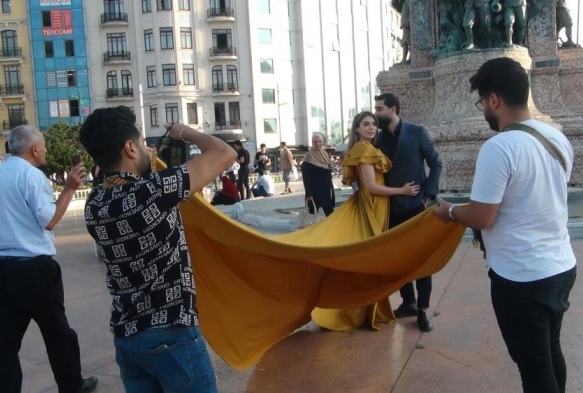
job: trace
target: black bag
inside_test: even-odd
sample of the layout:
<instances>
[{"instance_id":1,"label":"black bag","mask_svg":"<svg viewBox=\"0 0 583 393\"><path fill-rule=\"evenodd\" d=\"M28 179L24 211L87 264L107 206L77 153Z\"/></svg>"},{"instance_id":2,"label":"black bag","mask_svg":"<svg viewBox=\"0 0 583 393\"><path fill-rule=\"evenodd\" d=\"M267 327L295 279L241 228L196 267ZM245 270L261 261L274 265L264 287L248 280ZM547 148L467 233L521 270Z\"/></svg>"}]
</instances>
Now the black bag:
<instances>
[{"instance_id":1,"label":"black bag","mask_svg":"<svg viewBox=\"0 0 583 393\"><path fill-rule=\"evenodd\" d=\"M479 248L483 253L483 258L486 259L486 251L483 240L481 230L477 229L472 229L473 235L473 239L472 241L474 248Z\"/></svg>"}]
</instances>

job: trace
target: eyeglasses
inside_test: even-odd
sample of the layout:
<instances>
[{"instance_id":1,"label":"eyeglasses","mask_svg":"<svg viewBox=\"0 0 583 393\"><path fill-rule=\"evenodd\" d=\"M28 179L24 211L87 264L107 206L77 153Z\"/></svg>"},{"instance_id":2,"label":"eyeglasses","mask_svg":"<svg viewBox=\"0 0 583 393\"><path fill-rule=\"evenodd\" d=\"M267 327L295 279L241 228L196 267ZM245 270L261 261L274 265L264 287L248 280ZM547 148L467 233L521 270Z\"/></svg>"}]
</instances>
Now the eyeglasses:
<instances>
[{"instance_id":1,"label":"eyeglasses","mask_svg":"<svg viewBox=\"0 0 583 393\"><path fill-rule=\"evenodd\" d=\"M479 97L478 101L474 102L476 103L474 104L478 111L483 111L484 107L482 101L483 100L488 97L491 93L487 93Z\"/></svg>"}]
</instances>

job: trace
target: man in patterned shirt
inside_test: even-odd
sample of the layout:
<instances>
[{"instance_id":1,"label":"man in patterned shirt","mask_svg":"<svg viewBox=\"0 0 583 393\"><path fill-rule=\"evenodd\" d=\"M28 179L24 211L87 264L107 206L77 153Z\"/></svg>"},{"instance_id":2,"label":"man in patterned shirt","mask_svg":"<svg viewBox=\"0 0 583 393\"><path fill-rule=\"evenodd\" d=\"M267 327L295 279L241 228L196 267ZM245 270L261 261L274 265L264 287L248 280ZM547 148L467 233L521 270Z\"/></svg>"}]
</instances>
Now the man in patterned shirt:
<instances>
[{"instance_id":1,"label":"man in patterned shirt","mask_svg":"<svg viewBox=\"0 0 583 393\"><path fill-rule=\"evenodd\" d=\"M104 183L92 191L87 200L85 215L88 231L96 241L98 254L108 266L107 285L113 297L110 326L115 336L116 357L126 392L216 392L216 382L205 343L198 328L194 280L181 217L177 206L194 192L199 191L235 160L236 153L231 147L217 138L197 132L183 124L174 124L169 130L170 137L197 145L203 153L182 164L151 174L151 157L140 131L135 124L136 117L129 108L121 106L114 108L97 109L87 119L80 130L80 139L87 151L104 172L106 177Z\"/></svg>"}]
</instances>

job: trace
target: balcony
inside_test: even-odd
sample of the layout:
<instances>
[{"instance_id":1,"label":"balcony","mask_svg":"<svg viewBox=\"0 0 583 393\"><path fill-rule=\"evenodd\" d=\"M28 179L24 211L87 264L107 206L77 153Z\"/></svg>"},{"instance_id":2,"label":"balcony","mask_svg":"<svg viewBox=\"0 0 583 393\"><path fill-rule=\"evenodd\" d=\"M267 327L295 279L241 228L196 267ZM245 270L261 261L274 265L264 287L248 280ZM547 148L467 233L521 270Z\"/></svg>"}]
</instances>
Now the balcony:
<instances>
[{"instance_id":1,"label":"balcony","mask_svg":"<svg viewBox=\"0 0 583 393\"><path fill-rule=\"evenodd\" d=\"M4 120L3 123L3 130L5 131L9 131L18 126L22 125L26 125L28 124L26 119L15 119L13 120Z\"/></svg>"},{"instance_id":2,"label":"balcony","mask_svg":"<svg viewBox=\"0 0 583 393\"><path fill-rule=\"evenodd\" d=\"M239 95L239 91L238 84L236 83L228 83L224 84L213 84L213 95L220 95L224 94L229 95Z\"/></svg>"},{"instance_id":3,"label":"balcony","mask_svg":"<svg viewBox=\"0 0 583 393\"><path fill-rule=\"evenodd\" d=\"M241 121L239 120L232 120L228 122L224 121L222 122L216 122L215 125L215 131L233 130L237 129L241 129Z\"/></svg>"},{"instance_id":4,"label":"balcony","mask_svg":"<svg viewBox=\"0 0 583 393\"><path fill-rule=\"evenodd\" d=\"M116 13L105 13L101 14L101 25L117 26L118 25L128 25L128 14L126 13L118 12Z\"/></svg>"},{"instance_id":5,"label":"balcony","mask_svg":"<svg viewBox=\"0 0 583 393\"><path fill-rule=\"evenodd\" d=\"M132 99L134 95L133 88L129 88L126 87L122 88L110 88L106 89L106 98L109 99L117 99L115 98L124 99Z\"/></svg>"},{"instance_id":6,"label":"balcony","mask_svg":"<svg viewBox=\"0 0 583 393\"><path fill-rule=\"evenodd\" d=\"M209 49L209 55L211 59L211 60L230 59L237 59L236 48L232 47L212 47L210 48Z\"/></svg>"},{"instance_id":7,"label":"balcony","mask_svg":"<svg viewBox=\"0 0 583 393\"><path fill-rule=\"evenodd\" d=\"M10 61L16 59L20 59L22 56L22 51L20 47L16 47L18 48L4 48L0 49L0 62L6 61Z\"/></svg>"},{"instance_id":8,"label":"balcony","mask_svg":"<svg viewBox=\"0 0 583 393\"><path fill-rule=\"evenodd\" d=\"M207 9L207 22L220 21L235 21L234 12L231 7L224 7L222 8L211 8Z\"/></svg>"},{"instance_id":9,"label":"balcony","mask_svg":"<svg viewBox=\"0 0 583 393\"><path fill-rule=\"evenodd\" d=\"M103 62L106 63L116 62L117 63L127 63L131 62L131 52L127 51L108 51L103 53Z\"/></svg>"},{"instance_id":10,"label":"balcony","mask_svg":"<svg viewBox=\"0 0 583 393\"><path fill-rule=\"evenodd\" d=\"M24 95L24 85L0 85L0 95L5 96L13 96Z\"/></svg>"}]
</instances>

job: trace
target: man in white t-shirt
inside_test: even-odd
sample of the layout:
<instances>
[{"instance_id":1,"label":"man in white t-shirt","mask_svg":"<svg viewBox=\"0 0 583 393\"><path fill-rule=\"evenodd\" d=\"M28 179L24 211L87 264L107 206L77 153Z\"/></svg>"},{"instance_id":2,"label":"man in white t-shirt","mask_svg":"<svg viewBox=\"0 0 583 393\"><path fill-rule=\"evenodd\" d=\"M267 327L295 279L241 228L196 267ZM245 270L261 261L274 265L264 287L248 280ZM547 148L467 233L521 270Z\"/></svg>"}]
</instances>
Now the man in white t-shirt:
<instances>
[{"instance_id":1,"label":"man in white t-shirt","mask_svg":"<svg viewBox=\"0 0 583 393\"><path fill-rule=\"evenodd\" d=\"M258 180L252 185L251 190L254 197L270 197L274 195L275 191L275 186L273 178L269 174L265 174L264 170L260 167L257 171L259 175Z\"/></svg>"},{"instance_id":2,"label":"man in white t-shirt","mask_svg":"<svg viewBox=\"0 0 583 393\"><path fill-rule=\"evenodd\" d=\"M558 130L531 118L528 108L529 83L527 73L519 63L509 58L498 58L485 62L470 80L472 91L477 90L480 96L475 106L482 111L492 130L501 132L485 142L480 150L469 204L465 206L456 206L440 199L434 214L444 222L455 221L465 226L482 230L491 284L491 298L499 326L510 355L517 364L521 375L524 392L565 393L566 367L560 344L560 332L563 315L569 306L569 295L576 277L576 261L568 235L567 187L573 164L573 149L566 137ZM516 129L526 125L534 128L558 150L560 156L556 159L541 142L527 132ZM564 161L566 171L559 161Z\"/></svg>"}]
</instances>

